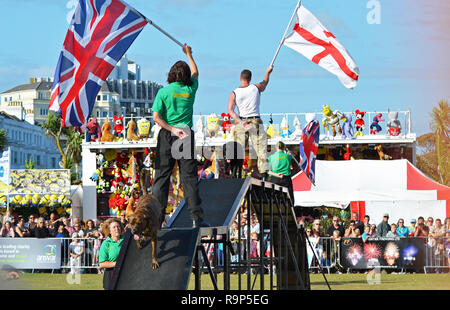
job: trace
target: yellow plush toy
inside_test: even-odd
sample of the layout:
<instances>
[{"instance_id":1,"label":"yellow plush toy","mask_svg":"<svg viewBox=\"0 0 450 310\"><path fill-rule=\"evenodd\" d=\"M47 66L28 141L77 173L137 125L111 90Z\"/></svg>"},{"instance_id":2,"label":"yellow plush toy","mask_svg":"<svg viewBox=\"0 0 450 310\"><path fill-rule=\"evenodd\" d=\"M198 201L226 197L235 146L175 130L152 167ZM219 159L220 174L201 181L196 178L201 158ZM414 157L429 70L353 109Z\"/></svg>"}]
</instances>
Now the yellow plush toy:
<instances>
[{"instance_id":1,"label":"yellow plush toy","mask_svg":"<svg viewBox=\"0 0 450 310\"><path fill-rule=\"evenodd\" d=\"M219 130L219 125L220 121L219 117L215 114L213 113L207 117L207 131L211 139L213 136L217 137L217 134Z\"/></svg>"},{"instance_id":2,"label":"yellow plush toy","mask_svg":"<svg viewBox=\"0 0 450 310\"><path fill-rule=\"evenodd\" d=\"M141 140L145 139L146 142L148 138L151 138L150 132L150 128L151 126L150 121L144 117L137 121L138 133L140 141Z\"/></svg>"}]
</instances>

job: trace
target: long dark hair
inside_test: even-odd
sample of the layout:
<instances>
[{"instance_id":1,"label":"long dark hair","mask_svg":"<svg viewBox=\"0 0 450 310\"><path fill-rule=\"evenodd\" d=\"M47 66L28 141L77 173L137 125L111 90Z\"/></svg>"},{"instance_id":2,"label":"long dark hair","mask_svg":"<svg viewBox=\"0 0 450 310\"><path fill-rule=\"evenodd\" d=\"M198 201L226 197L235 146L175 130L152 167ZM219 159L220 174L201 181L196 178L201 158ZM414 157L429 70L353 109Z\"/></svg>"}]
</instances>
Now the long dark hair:
<instances>
[{"instance_id":1,"label":"long dark hair","mask_svg":"<svg viewBox=\"0 0 450 310\"><path fill-rule=\"evenodd\" d=\"M182 61L178 61L172 66L168 75L168 83L179 82L187 86L192 86L191 73L190 67L189 66L186 62Z\"/></svg>"}]
</instances>

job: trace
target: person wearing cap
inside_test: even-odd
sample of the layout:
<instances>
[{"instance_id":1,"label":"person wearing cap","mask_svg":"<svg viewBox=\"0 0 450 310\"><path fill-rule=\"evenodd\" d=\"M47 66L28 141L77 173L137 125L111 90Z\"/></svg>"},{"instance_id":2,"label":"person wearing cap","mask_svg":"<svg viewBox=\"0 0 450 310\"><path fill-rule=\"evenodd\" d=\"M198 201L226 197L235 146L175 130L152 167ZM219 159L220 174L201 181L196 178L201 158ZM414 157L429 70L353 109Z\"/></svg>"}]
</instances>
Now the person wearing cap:
<instances>
[{"instance_id":1,"label":"person wearing cap","mask_svg":"<svg viewBox=\"0 0 450 310\"><path fill-rule=\"evenodd\" d=\"M385 213L383 216L383 220L382 221L377 227L377 235L380 237L386 237L387 233L391 230L391 227L388 222L389 218L389 214Z\"/></svg>"},{"instance_id":2,"label":"person wearing cap","mask_svg":"<svg viewBox=\"0 0 450 310\"><path fill-rule=\"evenodd\" d=\"M416 219L411 219L410 222L410 226L406 227L408 228L408 236L410 237L414 237L414 234L416 226Z\"/></svg>"}]
</instances>

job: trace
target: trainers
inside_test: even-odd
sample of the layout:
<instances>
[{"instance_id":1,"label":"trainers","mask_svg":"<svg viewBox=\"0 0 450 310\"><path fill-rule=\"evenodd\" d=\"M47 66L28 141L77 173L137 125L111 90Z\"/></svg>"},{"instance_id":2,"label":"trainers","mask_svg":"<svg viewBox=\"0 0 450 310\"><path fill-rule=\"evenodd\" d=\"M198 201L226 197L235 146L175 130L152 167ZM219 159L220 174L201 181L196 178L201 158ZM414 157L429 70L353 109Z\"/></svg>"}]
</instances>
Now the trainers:
<instances>
[{"instance_id":1,"label":"trainers","mask_svg":"<svg viewBox=\"0 0 450 310\"><path fill-rule=\"evenodd\" d=\"M194 219L193 224L193 228L204 227L210 227L212 226L208 223L202 220L198 220L196 222Z\"/></svg>"}]
</instances>

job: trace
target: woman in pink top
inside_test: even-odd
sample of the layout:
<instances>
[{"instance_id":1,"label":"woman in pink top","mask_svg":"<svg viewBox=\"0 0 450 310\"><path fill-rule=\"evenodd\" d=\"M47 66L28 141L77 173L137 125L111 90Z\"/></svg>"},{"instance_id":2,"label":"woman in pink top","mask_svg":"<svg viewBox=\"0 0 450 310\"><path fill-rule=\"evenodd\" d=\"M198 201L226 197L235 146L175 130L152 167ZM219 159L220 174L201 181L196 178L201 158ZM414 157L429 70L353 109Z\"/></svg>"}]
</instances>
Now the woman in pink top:
<instances>
[{"instance_id":1,"label":"woman in pink top","mask_svg":"<svg viewBox=\"0 0 450 310\"><path fill-rule=\"evenodd\" d=\"M6 221L1 231L1 236L4 237L15 237L15 233L10 221Z\"/></svg>"}]
</instances>

